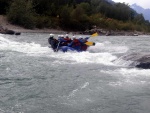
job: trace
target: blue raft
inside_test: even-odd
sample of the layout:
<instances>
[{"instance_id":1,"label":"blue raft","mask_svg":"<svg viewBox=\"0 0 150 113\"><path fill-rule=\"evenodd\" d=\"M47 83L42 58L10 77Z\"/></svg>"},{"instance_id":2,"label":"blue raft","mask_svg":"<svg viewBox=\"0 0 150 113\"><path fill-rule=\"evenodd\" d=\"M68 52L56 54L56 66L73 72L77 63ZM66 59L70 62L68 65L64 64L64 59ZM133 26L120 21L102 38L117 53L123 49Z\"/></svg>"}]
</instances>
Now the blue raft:
<instances>
[{"instance_id":1,"label":"blue raft","mask_svg":"<svg viewBox=\"0 0 150 113\"><path fill-rule=\"evenodd\" d=\"M92 45L93 46L96 44L93 42L91 42L89 43L86 38L86 41L85 39L79 40L81 39L75 39L71 40L71 38L69 41L63 40L66 38L60 39L58 40L52 37L51 36L48 40L48 41L51 46L51 47L54 51L55 52L60 51L65 52L70 51L74 51L79 52L86 51L88 47ZM85 41L82 41L83 40Z\"/></svg>"},{"instance_id":2,"label":"blue raft","mask_svg":"<svg viewBox=\"0 0 150 113\"><path fill-rule=\"evenodd\" d=\"M79 49L81 50L78 50L74 48L66 46L61 46L61 48L60 46L58 50L63 52L72 51L82 52L84 50Z\"/></svg>"}]
</instances>

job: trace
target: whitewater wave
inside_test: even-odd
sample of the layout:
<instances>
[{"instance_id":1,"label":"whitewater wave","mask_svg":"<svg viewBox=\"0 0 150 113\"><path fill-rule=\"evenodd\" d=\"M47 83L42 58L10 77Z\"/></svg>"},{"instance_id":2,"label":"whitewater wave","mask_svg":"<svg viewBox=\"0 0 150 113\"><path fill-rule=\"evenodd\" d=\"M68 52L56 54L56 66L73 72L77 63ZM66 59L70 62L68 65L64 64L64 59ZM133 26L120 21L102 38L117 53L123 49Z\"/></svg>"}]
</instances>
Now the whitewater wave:
<instances>
[{"instance_id":1,"label":"whitewater wave","mask_svg":"<svg viewBox=\"0 0 150 113\"><path fill-rule=\"evenodd\" d=\"M33 43L35 42L30 43L22 42L16 42L12 40L7 39L1 36L0 37L0 50L7 50L20 52L28 54L38 54L36 53L41 54L47 53L51 50L47 47L43 47L39 44Z\"/></svg>"},{"instance_id":2,"label":"whitewater wave","mask_svg":"<svg viewBox=\"0 0 150 113\"><path fill-rule=\"evenodd\" d=\"M128 48L124 46L116 46L110 43L111 42L106 42L102 43L96 42L96 45L94 46L90 46L86 52L69 52L65 53L61 52L53 52L53 50L47 46L43 47L41 45L34 42L29 43L25 42L18 42L5 38L2 36L0 36L0 50L6 50L19 52L24 53L31 56L45 57L49 57L57 59L60 61L65 61L71 63L94 63L108 65L113 65L115 64L111 62L118 58L117 57L117 56L112 54L117 53L122 53L128 51Z\"/></svg>"},{"instance_id":3,"label":"whitewater wave","mask_svg":"<svg viewBox=\"0 0 150 113\"><path fill-rule=\"evenodd\" d=\"M108 52L114 54L126 53L129 49L128 47L124 46L113 45L112 43L107 41L108 42L104 42L102 43L96 42L96 45L95 46L91 46L88 50L90 52L98 53L99 52Z\"/></svg>"},{"instance_id":4,"label":"whitewater wave","mask_svg":"<svg viewBox=\"0 0 150 113\"><path fill-rule=\"evenodd\" d=\"M146 70L134 68L129 69L127 68L119 68L121 69L111 70L101 70L100 72L107 74L111 75L109 76L117 77L118 80L111 82L111 81L107 84L114 87L125 87L129 89L129 88L132 84L132 88L134 86L142 85L146 85L148 84L149 86L150 82L149 83L150 75L150 70Z\"/></svg>"}]
</instances>

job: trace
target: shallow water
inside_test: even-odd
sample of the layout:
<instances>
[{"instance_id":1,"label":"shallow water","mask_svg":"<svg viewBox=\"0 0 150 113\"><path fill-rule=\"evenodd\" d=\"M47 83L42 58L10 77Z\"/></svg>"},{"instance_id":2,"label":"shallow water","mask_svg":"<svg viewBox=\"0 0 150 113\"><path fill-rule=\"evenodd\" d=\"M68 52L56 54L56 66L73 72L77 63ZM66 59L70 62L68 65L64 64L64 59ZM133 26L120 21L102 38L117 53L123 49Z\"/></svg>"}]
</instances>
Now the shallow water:
<instances>
[{"instance_id":1,"label":"shallow water","mask_svg":"<svg viewBox=\"0 0 150 113\"><path fill-rule=\"evenodd\" d=\"M149 113L150 111L149 104L150 106L150 70L139 69L129 66L130 62L120 60L117 62L112 62L121 56L126 54L135 52L140 53L146 53L150 52L149 48L150 46L150 36L138 36L134 37L124 36L102 36L90 38L90 41L96 42L96 46L92 46L85 52L79 53L75 52L61 53L63 52L54 53L49 46L47 41L49 34L24 33L19 36L4 35L0 35L0 105L0 112L3 113Z\"/></svg>"}]
</instances>

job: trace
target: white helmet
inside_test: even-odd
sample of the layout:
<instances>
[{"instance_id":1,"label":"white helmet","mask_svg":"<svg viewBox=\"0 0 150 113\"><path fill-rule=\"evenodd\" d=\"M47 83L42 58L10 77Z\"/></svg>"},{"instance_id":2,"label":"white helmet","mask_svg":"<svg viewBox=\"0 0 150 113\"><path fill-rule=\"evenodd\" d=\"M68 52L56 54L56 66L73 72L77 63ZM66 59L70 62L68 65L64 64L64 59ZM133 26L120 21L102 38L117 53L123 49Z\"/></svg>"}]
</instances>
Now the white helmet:
<instances>
[{"instance_id":1,"label":"white helmet","mask_svg":"<svg viewBox=\"0 0 150 113\"><path fill-rule=\"evenodd\" d=\"M53 35L55 34L50 34L51 37L55 36Z\"/></svg>"},{"instance_id":2,"label":"white helmet","mask_svg":"<svg viewBox=\"0 0 150 113\"><path fill-rule=\"evenodd\" d=\"M79 36L79 38L82 38L82 36Z\"/></svg>"}]
</instances>

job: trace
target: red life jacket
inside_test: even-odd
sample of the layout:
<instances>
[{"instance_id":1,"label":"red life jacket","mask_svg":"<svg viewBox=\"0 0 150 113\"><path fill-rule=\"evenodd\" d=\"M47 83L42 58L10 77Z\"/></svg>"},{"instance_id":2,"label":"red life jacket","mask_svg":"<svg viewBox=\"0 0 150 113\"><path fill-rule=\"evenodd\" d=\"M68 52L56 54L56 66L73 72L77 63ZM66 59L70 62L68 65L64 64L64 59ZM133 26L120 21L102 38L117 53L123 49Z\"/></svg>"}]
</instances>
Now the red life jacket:
<instances>
[{"instance_id":1,"label":"red life jacket","mask_svg":"<svg viewBox=\"0 0 150 113\"><path fill-rule=\"evenodd\" d=\"M78 39L74 39L73 41L73 45L76 46L80 46L81 45Z\"/></svg>"},{"instance_id":2,"label":"red life jacket","mask_svg":"<svg viewBox=\"0 0 150 113\"><path fill-rule=\"evenodd\" d=\"M64 41L63 45L66 46L71 42L71 39L69 38L64 38L65 42Z\"/></svg>"},{"instance_id":3,"label":"red life jacket","mask_svg":"<svg viewBox=\"0 0 150 113\"><path fill-rule=\"evenodd\" d=\"M88 47L88 46L84 44L84 45L81 46L81 50L84 51L86 51Z\"/></svg>"}]
</instances>

